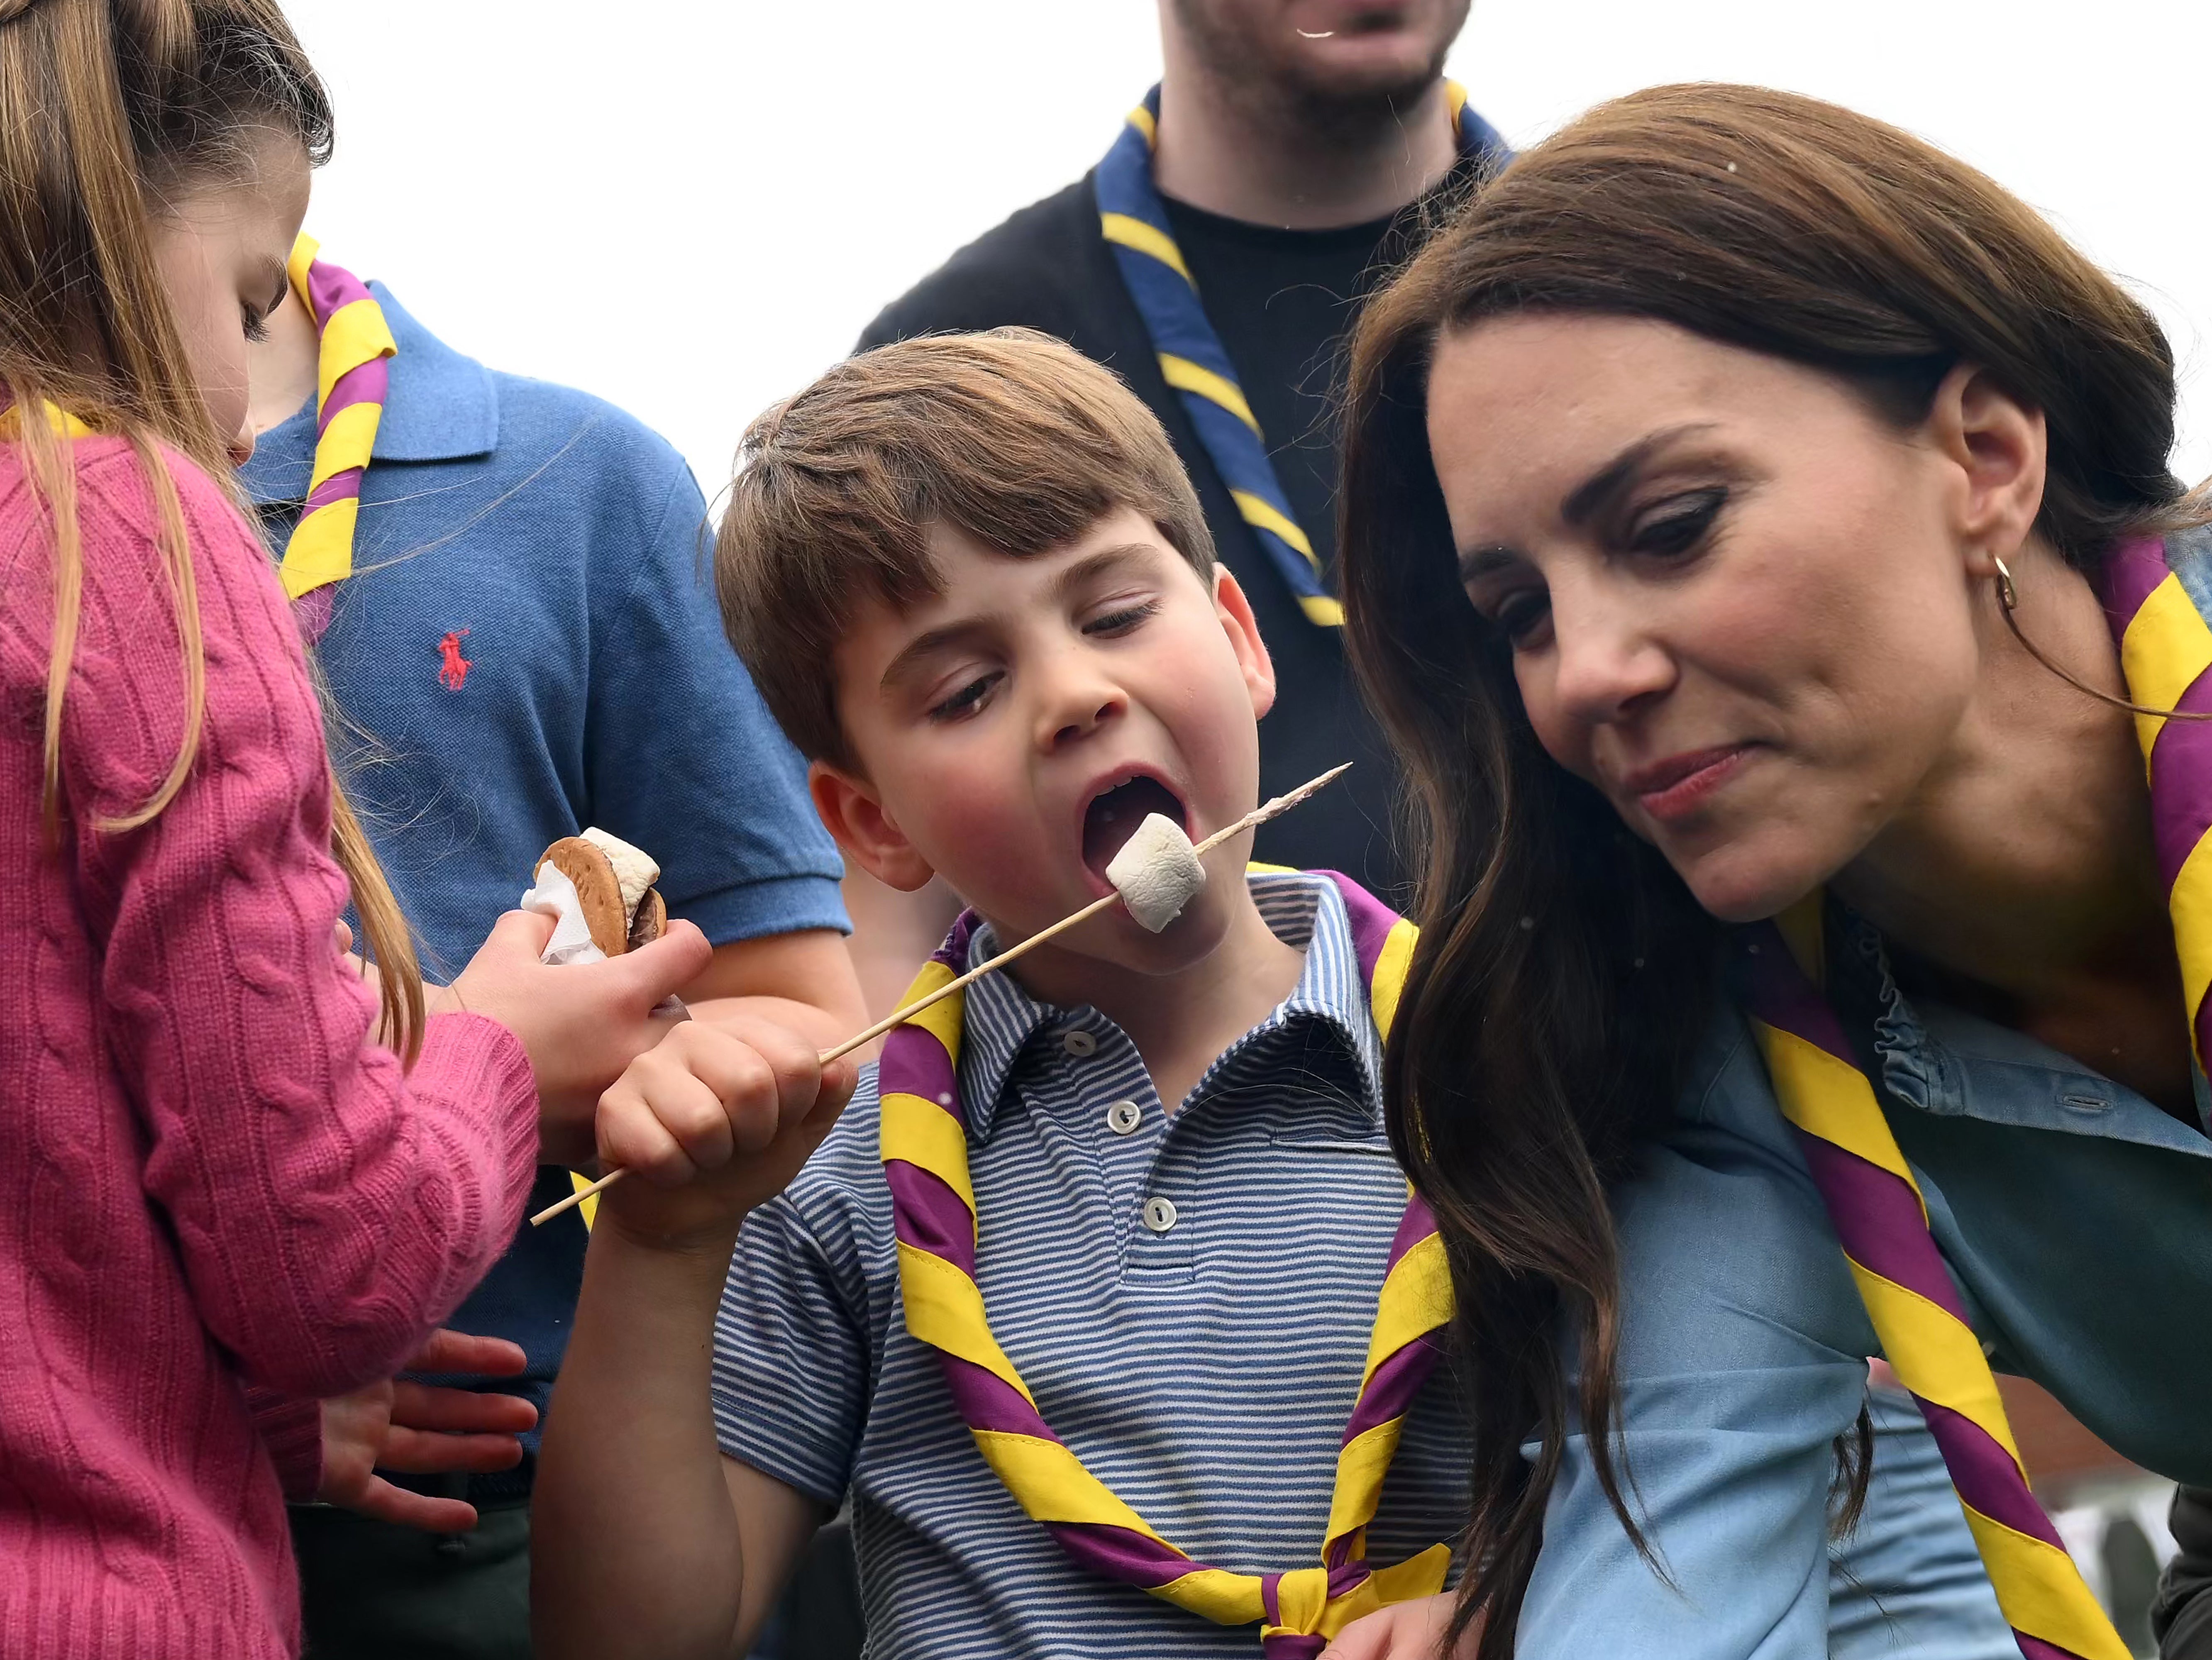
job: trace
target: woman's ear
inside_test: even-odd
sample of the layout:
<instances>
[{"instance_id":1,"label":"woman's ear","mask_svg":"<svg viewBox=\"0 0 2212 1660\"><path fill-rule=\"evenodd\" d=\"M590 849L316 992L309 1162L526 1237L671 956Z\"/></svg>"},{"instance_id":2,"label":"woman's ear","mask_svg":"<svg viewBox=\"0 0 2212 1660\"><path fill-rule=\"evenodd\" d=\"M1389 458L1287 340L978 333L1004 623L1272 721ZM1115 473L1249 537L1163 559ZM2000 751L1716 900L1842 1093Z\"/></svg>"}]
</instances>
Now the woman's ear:
<instances>
[{"instance_id":1,"label":"woman's ear","mask_svg":"<svg viewBox=\"0 0 2212 1660\"><path fill-rule=\"evenodd\" d=\"M1225 564L1216 564L1213 575L1214 603L1218 616L1235 652L1251 697L1255 718L1265 717L1275 700L1277 684L1271 658L1261 637L1247 596Z\"/></svg>"},{"instance_id":2,"label":"woman's ear","mask_svg":"<svg viewBox=\"0 0 2212 1660\"><path fill-rule=\"evenodd\" d=\"M1969 574L1981 579L1996 575L1996 561L2014 556L2033 532L2042 503L2046 475L2047 437L2044 416L2001 387L1984 369L1962 363L1947 374L1933 400L1927 429L1940 453L1958 471L1954 528L1967 557Z\"/></svg>"},{"instance_id":3,"label":"woman's ear","mask_svg":"<svg viewBox=\"0 0 2212 1660\"><path fill-rule=\"evenodd\" d=\"M894 890L912 892L923 887L935 873L891 819L863 780L818 759L809 764L808 788L819 816L843 852L870 875Z\"/></svg>"}]
</instances>

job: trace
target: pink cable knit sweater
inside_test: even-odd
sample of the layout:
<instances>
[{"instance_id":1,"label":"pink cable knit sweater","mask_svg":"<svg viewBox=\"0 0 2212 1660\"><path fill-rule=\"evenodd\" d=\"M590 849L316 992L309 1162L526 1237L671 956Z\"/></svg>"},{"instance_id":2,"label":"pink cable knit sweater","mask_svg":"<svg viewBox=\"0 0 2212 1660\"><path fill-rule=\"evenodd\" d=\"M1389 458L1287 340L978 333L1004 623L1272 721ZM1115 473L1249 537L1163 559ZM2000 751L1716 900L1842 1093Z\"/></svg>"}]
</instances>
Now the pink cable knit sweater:
<instances>
[{"instance_id":1,"label":"pink cable knit sweater","mask_svg":"<svg viewBox=\"0 0 2212 1660\"><path fill-rule=\"evenodd\" d=\"M117 439L76 443L86 577L77 664L64 707L64 822L58 850L40 842L41 717L52 610L51 550L12 444L0 444L0 1656L260 1658L297 1651L296 1589L274 1451L312 1476L319 1446L310 1408L250 1416L248 1385L297 1398L336 1395L393 1371L496 1256L516 1227L535 1164L535 1095L526 1057L505 1029L472 1015L436 1018L412 1075L367 1040L374 1001L338 962L331 938L347 885L328 854L330 801L321 725L296 633L268 559L215 483L173 460L194 546L208 696L198 763L181 795L147 829L105 836L91 822L138 806L166 772L183 727L179 650L155 554L157 515L132 454Z\"/></svg>"}]
</instances>

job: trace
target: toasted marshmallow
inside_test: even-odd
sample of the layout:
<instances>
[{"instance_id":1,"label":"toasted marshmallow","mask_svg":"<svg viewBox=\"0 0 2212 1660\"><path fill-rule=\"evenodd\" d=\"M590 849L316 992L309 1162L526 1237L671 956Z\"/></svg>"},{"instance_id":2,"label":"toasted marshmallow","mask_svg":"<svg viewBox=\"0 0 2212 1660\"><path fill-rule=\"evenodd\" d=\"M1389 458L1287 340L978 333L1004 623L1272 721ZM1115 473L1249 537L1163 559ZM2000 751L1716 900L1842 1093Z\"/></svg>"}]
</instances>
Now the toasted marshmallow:
<instances>
[{"instance_id":1,"label":"toasted marshmallow","mask_svg":"<svg viewBox=\"0 0 2212 1660\"><path fill-rule=\"evenodd\" d=\"M1149 932L1160 933L1180 915L1188 903L1206 885L1206 873L1187 835L1178 824L1162 813L1150 813L1106 867L1106 877L1121 895L1131 916Z\"/></svg>"},{"instance_id":2,"label":"toasted marshmallow","mask_svg":"<svg viewBox=\"0 0 2212 1660\"><path fill-rule=\"evenodd\" d=\"M597 827L581 830L580 836L606 855L617 879L626 926L634 918L640 901L659 879L660 868L648 854Z\"/></svg>"}]
</instances>

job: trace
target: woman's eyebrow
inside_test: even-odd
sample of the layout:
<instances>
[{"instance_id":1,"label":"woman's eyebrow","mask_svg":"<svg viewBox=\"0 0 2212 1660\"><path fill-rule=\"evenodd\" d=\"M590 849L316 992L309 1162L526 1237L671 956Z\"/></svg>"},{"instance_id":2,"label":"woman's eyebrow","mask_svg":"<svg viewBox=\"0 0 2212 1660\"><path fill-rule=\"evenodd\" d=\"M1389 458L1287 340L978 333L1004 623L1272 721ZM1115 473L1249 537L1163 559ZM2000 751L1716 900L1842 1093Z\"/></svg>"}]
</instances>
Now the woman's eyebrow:
<instances>
[{"instance_id":1,"label":"woman's eyebrow","mask_svg":"<svg viewBox=\"0 0 2212 1660\"><path fill-rule=\"evenodd\" d=\"M1650 435L1624 449L1607 464L1574 489L1562 502L1561 516L1567 525L1579 526L1612 503L1657 453L1689 435L1711 429L1716 423L1705 422L1680 424Z\"/></svg>"}]
</instances>

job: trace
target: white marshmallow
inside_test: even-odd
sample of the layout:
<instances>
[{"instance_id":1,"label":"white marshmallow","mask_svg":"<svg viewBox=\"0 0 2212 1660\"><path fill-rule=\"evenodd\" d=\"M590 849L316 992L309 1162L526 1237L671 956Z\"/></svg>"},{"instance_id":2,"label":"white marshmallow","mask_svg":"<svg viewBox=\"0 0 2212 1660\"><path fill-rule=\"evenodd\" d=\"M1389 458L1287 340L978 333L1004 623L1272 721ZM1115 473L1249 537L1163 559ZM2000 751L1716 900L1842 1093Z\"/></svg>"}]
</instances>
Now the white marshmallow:
<instances>
[{"instance_id":1,"label":"white marshmallow","mask_svg":"<svg viewBox=\"0 0 2212 1660\"><path fill-rule=\"evenodd\" d=\"M596 828L585 828L580 836L607 855L617 879L626 923L634 920L637 906L647 891L658 880L661 869L648 854L609 833Z\"/></svg>"},{"instance_id":2,"label":"white marshmallow","mask_svg":"<svg viewBox=\"0 0 2212 1660\"><path fill-rule=\"evenodd\" d=\"M1162 813L1150 813L1107 866L1106 878L1121 894L1130 915L1144 928L1157 933L1170 925L1206 883L1206 873L1188 837L1179 825Z\"/></svg>"}]
</instances>

